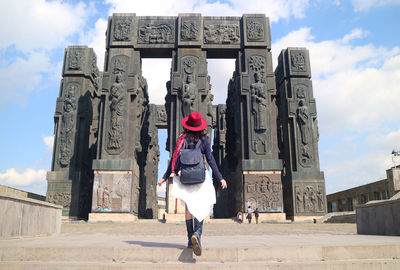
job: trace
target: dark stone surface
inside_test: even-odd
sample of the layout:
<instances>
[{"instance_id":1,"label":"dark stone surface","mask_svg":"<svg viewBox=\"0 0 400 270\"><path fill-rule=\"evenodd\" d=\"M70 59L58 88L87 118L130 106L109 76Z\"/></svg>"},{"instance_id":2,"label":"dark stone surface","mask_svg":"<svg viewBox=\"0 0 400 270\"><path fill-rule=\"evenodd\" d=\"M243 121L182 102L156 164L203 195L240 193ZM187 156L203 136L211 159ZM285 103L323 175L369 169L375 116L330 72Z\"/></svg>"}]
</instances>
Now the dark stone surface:
<instances>
[{"instance_id":1,"label":"dark stone surface","mask_svg":"<svg viewBox=\"0 0 400 270\"><path fill-rule=\"evenodd\" d=\"M279 110L278 127L279 125L278 133L280 152L280 156L283 160L284 167L283 174L285 211L288 217L299 216L313 216L324 215L326 212L326 203L325 184L323 172L320 172L318 152L318 127L315 100L313 96L309 56L308 51L304 48L288 48L281 53L278 59L278 65L275 72L278 88L278 102Z\"/></svg>"},{"instance_id":2,"label":"dark stone surface","mask_svg":"<svg viewBox=\"0 0 400 270\"><path fill-rule=\"evenodd\" d=\"M55 139L51 172L47 174L48 185L46 197L47 201L58 204L63 205L63 215L86 218L91 206L91 189L93 184L92 161L96 154L98 114L98 88L101 83L101 75L96 65L96 56L93 49L83 46L70 46L65 51L63 70L59 96L57 100L54 119L55 123Z\"/></svg>"}]
</instances>

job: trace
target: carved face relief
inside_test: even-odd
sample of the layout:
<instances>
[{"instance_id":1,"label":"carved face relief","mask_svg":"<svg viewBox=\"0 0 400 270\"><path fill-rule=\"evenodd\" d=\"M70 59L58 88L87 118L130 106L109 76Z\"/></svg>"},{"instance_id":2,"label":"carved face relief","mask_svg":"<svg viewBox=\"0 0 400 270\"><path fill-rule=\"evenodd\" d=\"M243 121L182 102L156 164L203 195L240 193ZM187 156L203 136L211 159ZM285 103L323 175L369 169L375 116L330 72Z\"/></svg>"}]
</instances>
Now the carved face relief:
<instances>
[{"instance_id":1,"label":"carved face relief","mask_svg":"<svg viewBox=\"0 0 400 270\"><path fill-rule=\"evenodd\" d=\"M262 41L264 38L264 27L262 23L259 20L255 19L247 19L247 39L250 41Z\"/></svg>"},{"instance_id":2,"label":"carved face relief","mask_svg":"<svg viewBox=\"0 0 400 270\"><path fill-rule=\"evenodd\" d=\"M188 74L192 74L195 70L197 62L195 57L186 57L183 61L183 65L185 73Z\"/></svg>"}]
</instances>

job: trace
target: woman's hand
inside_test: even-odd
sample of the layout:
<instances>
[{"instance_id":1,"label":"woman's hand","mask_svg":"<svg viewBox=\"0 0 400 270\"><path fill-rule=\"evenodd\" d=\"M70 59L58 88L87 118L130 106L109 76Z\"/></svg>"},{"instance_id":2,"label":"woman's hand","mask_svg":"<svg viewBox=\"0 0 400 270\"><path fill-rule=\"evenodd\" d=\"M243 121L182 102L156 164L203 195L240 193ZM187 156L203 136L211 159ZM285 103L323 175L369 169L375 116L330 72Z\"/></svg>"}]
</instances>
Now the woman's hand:
<instances>
[{"instance_id":1,"label":"woman's hand","mask_svg":"<svg viewBox=\"0 0 400 270\"><path fill-rule=\"evenodd\" d=\"M222 189L226 189L227 188L227 184L225 180L223 179L220 181Z\"/></svg>"},{"instance_id":2,"label":"woman's hand","mask_svg":"<svg viewBox=\"0 0 400 270\"><path fill-rule=\"evenodd\" d=\"M158 182L157 185L160 186L165 182L165 179L161 178Z\"/></svg>"}]
</instances>

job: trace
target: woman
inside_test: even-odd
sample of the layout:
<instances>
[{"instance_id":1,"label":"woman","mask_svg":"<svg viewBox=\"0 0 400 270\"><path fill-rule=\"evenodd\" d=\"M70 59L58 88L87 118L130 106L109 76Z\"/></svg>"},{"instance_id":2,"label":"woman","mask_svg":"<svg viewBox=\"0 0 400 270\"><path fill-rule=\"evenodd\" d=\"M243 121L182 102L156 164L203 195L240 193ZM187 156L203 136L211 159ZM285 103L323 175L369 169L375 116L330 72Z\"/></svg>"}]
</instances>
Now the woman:
<instances>
[{"instance_id":1,"label":"woman","mask_svg":"<svg viewBox=\"0 0 400 270\"><path fill-rule=\"evenodd\" d=\"M185 202L185 215L188 240L188 247L192 247L194 252L197 256L201 256L201 244L200 240L202 232L203 220L209 214L211 206L216 203L215 190L210 175L206 172L204 182L192 185L185 185L180 182L180 168L181 170L180 151L186 147L197 147L201 149L201 153L205 156L208 163L212 169L214 177L220 182L222 189L227 189L227 184L217 167L215 160L211 152L210 142L203 132L207 127L207 123L198 112L193 112L187 117L183 118L182 125L186 130L178 139L173 156L166 172L163 177L157 182L160 187L170 176L171 172L175 173L173 179L173 187L171 193L174 197L181 199Z\"/></svg>"}]
</instances>

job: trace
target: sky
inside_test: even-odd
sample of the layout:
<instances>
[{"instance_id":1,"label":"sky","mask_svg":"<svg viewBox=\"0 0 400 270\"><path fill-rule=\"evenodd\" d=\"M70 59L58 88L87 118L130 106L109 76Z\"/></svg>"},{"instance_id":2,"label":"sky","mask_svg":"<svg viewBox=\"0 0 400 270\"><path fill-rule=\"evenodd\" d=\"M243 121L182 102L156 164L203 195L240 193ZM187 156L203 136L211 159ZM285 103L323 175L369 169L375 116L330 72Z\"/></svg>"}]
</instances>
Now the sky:
<instances>
[{"instance_id":1,"label":"sky","mask_svg":"<svg viewBox=\"0 0 400 270\"><path fill-rule=\"evenodd\" d=\"M386 178L386 169L400 163L400 159L391 155L392 150L400 150L400 38L398 30L400 23L400 0L246 0L145 0L106 0L78 1L15 0L3 2L0 17L0 184L44 195L47 188L46 173L51 167L54 125L53 117L60 84L64 49L70 45L87 45L96 51L99 69L103 71L105 47L105 35L107 20L112 13L134 13L138 16L176 16L180 13L200 13L204 16L240 16L247 13L263 13L270 18L273 64L275 69L280 51L288 47L306 47L310 53L313 88L318 113L320 166L325 175L327 194ZM151 103L164 104L165 82L169 79L170 59L143 59L143 75L147 78ZM208 60L208 69L211 79L214 104L225 104L228 81L234 69L234 60ZM169 155L163 150L161 157L160 171L164 170ZM165 132L160 132L160 148L165 149Z\"/></svg>"}]
</instances>

